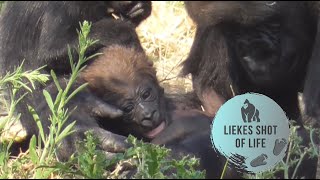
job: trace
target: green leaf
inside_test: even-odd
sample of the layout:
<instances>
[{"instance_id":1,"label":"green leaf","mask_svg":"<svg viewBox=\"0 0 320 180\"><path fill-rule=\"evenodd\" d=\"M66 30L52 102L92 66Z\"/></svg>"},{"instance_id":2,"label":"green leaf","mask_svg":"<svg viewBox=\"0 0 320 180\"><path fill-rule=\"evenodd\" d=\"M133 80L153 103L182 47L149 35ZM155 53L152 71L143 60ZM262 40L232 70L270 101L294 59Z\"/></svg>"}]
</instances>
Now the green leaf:
<instances>
[{"instance_id":1,"label":"green leaf","mask_svg":"<svg viewBox=\"0 0 320 180\"><path fill-rule=\"evenodd\" d=\"M20 81L17 81L17 83L23 87L25 89L30 92L32 92L32 89L27 86L27 85Z\"/></svg>"},{"instance_id":2,"label":"green leaf","mask_svg":"<svg viewBox=\"0 0 320 180\"><path fill-rule=\"evenodd\" d=\"M92 55L87 58L87 60L89 60L103 54L104 53L97 53L93 55Z\"/></svg>"},{"instance_id":3,"label":"green leaf","mask_svg":"<svg viewBox=\"0 0 320 180\"><path fill-rule=\"evenodd\" d=\"M64 90L60 89L57 95L54 105L54 109L58 109L58 107L60 104L63 93L63 91Z\"/></svg>"},{"instance_id":4,"label":"green leaf","mask_svg":"<svg viewBox=\"0 0 320 180\"><path fill-rule=\"evenodd\" d=\"M89 83L84 83L86 84L83 84L75 90L70 94L66 101L66 103L70 101L70 99L74 97L77 93L84 89L88 84Z\"/></svg>"},{"instance_id":5,"label":"green leaf","mask_svg":"<svg viewBox=\"0 0 320 180\"><path fill-rule=\"evenodd\" d=\"M16 100L14 104L17 105L17 103L18 103L29 93L25 93L21 96L20 97L18 100Z\"/></svg>"},{"instance_id":6,"label":"green leaf","mask_svg":"<svg viewBox=\"0 0 320 180\"><path fill-rule=\"evenodd\" d=\"M75 132L75 130L71 130L74 126L76 122L75 120L74 122L73 122L66 127L59 135L56 139L56 142L54 143L59 143L62 139Z\"/></svg>"},{"instance_id":7,"label":"green leaf","mask_svg":"<svg viewBox=\"0 0 320 180\"><path fill-rule=\"evenodd\" d=\"M49 135L49 139L48 140L50 145L52 146L56 145L54 144L55 140L54 142L54 136L57 134L55 132L57 131L55 127L51 125L50 127L51 131L50 134ZM53 133L52 131L53 129L54 131Z\"/></svg>"},{"instance_id":8,"label":"green leaf","mask_svg":"<svg viewBox=\"0 0 320 180\"><path fill-rule=\"evenodd\" d=\"M40 168L42 169L38 169L36 172L36 179L48 179L52 173L53 173L55 169L53 168Z\"/></svg>"},{"instance_id":9,"label":"green leaf","mask_svg":"<svg viewBox=\"0 0 320 180\"><path fill-rule=\"evenodd\" d=\"M34 134L31 139L29 144L29 148L30 158L33 163L34 165L35 163L35 165L39 163L39 159L38 155L36 151L36 138Z\"/></svg>"},{"instance_id":10,"label":"green leaf","mask_svg":"<svg viewBox=\"0 0 320 180\"><path fill-rule=\"evenodd\" d=\"M86 68L86 64L85 66L81 67L79 71L80 72L81 72Z\"/></svg>"},{"instance_id":11,"label":"green leaf","mask_svg":"<svg viewBox=\"0 0 320 180\"><path fill-rule=\"evenodd\" d=\"M43 90L43 93L45 97L47 103L51 111L52 112L56 112L54 110L54 106L53 101L51 97L51 96L47 90Z\"/></svg>"},{"instance_id":12,"label":"green leaf","mask_svg":"<svg viewBox=\"0 0 320 180\"><path fill-rule=\"evenodd\" d=\"M38 115L34 109L30 106L28 104L28 109L31 114L33 118L36 122L37 126L39 129L39 131L42 141L45 142L44 130L43 129L42 124Z\"/></svg>"},{"instance_id":13,"label":"green leaf","mask_svg":"<svg viewBox=\"0 0 320 180\"><path fill-rule=\"evenodd\" d=\"M32 88L35 89L34 80L33 82L32 77L26 76L27 80L31 83Z\"/></svg>"},{"instance_id":14,"label":"green leaf","mask_svg":"<svg viewBox=\"0 0 320 180\"><path fill-rule=\"evenodd\" d=\"M71 50L70 46L68 44L68 54L69 60L71 67L73 73L74 71L74 65L73 67L74 64Z\"/></svg>"},{"instance_id":15,"label":"green leaf","mask_svg":"<svg viewBox=\"0 0 320 180\"><path fill-rule=\"evenodd\" d=\"M51 71L51 75L56 86L59 92L61 89L61 87L58 81L58 79L54 71L52 69Z\"/></svg>"},{"instance_id":16,"label":"green leaf","mask_svg":"<svg viewBox=\"0 0 320 180\"><path fill-rule=\"evenodd\" d=\"M40 133L38 135L38 148L41 149L42 149L42 141L39 140L42 139Z\"/></svg>"}]
</instances>

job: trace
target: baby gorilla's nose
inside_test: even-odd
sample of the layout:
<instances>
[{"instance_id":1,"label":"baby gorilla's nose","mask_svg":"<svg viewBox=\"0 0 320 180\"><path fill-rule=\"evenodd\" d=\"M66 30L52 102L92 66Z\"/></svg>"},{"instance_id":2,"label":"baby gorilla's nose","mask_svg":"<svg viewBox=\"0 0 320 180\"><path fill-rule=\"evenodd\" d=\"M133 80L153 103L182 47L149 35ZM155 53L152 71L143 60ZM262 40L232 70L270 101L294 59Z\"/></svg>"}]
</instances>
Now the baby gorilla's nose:
<instances>
[{"instance_id":1,"label":"baby gorilla's nose","mask_svg":"<svg viewBox=\"0 0 320 180\"><path fill-rule=\"evenodd\" d=\"M141 122L141 125L145 127L152 128L157 124L157 116L154 114L156 114L156 110L152 111L148 111L144 113L144 116Z\"/></svg>"},{"instance_id":2,"label":"baby gorilla's nose","mask_svg":"<svg viewBox=\"0 0 320 180\"><path fill-rule=\"evenodd\" d=\"M153 114L157 111L155 110L151 111L149 110L143 112L144 119L152 120L152 118Z\"/></svg>"}]
</instances>

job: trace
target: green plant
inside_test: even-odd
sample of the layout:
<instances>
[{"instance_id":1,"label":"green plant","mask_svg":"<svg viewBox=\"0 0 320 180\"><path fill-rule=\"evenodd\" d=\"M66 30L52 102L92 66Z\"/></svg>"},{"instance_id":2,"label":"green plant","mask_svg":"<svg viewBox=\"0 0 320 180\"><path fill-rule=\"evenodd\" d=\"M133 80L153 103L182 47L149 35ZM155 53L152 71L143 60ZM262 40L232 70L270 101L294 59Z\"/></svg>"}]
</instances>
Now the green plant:
<instances>
[{"instance_id":1,"label":"green plant","mask_svg":"<svg viewBox=\"0 0 320 180\"><path fill-rule=\"evenodd\" d=\"M76 121L70 124L63 128L71 113L65 107L72 97L73 97L87 85L86 83L82 85L72 92L70 94L70 89L75 82L79 74L85 67L83 64L92 58L98 55L98 54L93 55L89 57L85 57L85 53L88 47L92 45L97 42L87 38L90 31L91 24L84 20L84 24L80 24L81 32L78 31L79 39L79 45L77 49L79 56L79 60L75 63L74 63L70 47L68 47L69 58L72 72L69 80L65 89L62 88L55 73L51 70L51 75L56 86L58 90L57 96L53 98L47 90L43 90L43 94L49 107L51 112L51 116L49 117L50 123L50 133L47 135L44 134L44 130L42 126L41 122L37 114L33 108L29 106L30 113L32 114L36 122L39 129L39 133L38 140L40 139L44 145L43 150L38 152L36 149L36 138L34 135L31 139L29 148L30 156L32 161L36 166L34 178L47 178L54 172L55 168L45 168L51 165L54 160L54 155L56 151L59 147L62 140L67 136L74 132L73 128ZM38 143L38 147L41 148L41 143Z\"/></svg>"},{"instance_id":2,"label":"green plant","mask_svg":"<svg viewBox=\"0 0 320 180\"><path fill-rule=\"evenodd\" d=\"M10 103L9 107L7 111L8 115L2 119L1 118L0 125L0 131L4 129L7 124L13 119L14 114L16 105L20 102L27 93L32 93L32 92L35 88L35 83L37 82L43 84L49 80L48 75L44 74L41 74L40 71L43 67L37 69L33 71L23 71L23 68L24 60L21 65L16 68L15 68L13 73L8 72L4 77L1 77L0 82L1 94L5 94L4 90L12 89L9 91ZM27 92L18 98L17 97L17 93L23 89L27 91ZM27 86L31 83L31 87Z\"/></svg>"},{"instance_id":3,"label":"green plant","mask_svg":"<svg viewBox=\"0 0 320 180\"><path fill-rule=\"evenodd\" d=\"M137 172L134 176L134 178L148 179L161 178L161 179L166 178L173 178L178 179L182 178L189 179L194 178L199 179L203 179L205 176L205 172L196 170L199 165L199 160L192 157L186 156L181 159L175 159L171 157L171 150L164 147L161 147L157 145L145 143L143 141L139 141L132 136L128 136L128 142L134 146L127 151L126 152L125 157L130 157L136 159Z\"/></svg>"},{"instance_id":4,"label":"green plant","mask_svg":"<svg viewBox=\"0 0 320 180\"><path fill-rule=\"evenodd\" d=\"M13 141L13 140L6 141L1 135L0 154L0 176L4 178L15 177L30 178L31 175L34 178L47 178L51 176L53 172L61 171L62 173L65 167L70 167L72 161L64 163L57 162L57 160L54 155L62 139L74 132L73 128L74 122L63 129L63 127L70 114L68 110L65 106L73 96L86 86L86 84L84 84L72 92L70 92L71 86L75 82L78 75L85 67L83 65L84 63L98 54L89 57L85 57L85 53L87 48L97 42L88 38L88 36L91 26L86 20L82 25L80 23L81 31L78 31L79 39L79 45L77 49L79 56L79 60L75 64L71 55L71 49L68 47L69 56L72 72L69 80L65 89L62 89L54 72L51 70L51 75L55 84L58 89L58 95L53 99L49 93L44 90L43 93L47 103L52 113L49 119L51 123L50 128L50 132L46 137L40 119L35 111L31 106L29 109L35 120L39 129L38 143L37 145L36 136L32 137L30 142L29 149L23 156L20 156L13 160L9 160L9 149ZM10 87L10 103L7 116L1 119L0 124L0 132L2 136L7 129L8 125L18 118L14 117L15 106L25 97L25 95L35 89L35 83L38 82L42 84L49 80L49 75L39 73L43 67L33 71L23 71L23 63L12 73L7 73L6 76L0 79L1 91ZM17 175L18 170L23 168L27 165L28 172L23 175ZM16 96L22 88L27 92L18 98ZM41 146L41 141L44 145L43 150ZM28 87L30 83L32 87Z\"/></svg>"},{"instance_id":5,"label":"green plant","mask_svg":"<svg viewBox=\"0 0 320 180\"><path fill-rule=\"evenodd\" d=\"M9 177L10 173L10 168L8 168L9 157L10 155L9 150L14 140L19 141L19 139L8 139L3 135L10 129L11 125L15 123L20 116L20 114L15 116L15 108L17 105L23 98L27 93L31 93L35 88L35 83L39 83L43 84L48 81L48 75L39 73L43 67L37 69L32 71L23 71L23 67L24 61L19 66L15 68L12 73L8 72L5 76L0 78L0 83L1 95L7 94L10 98L9 103L6 110L8 114L0 119L0 135L1 133L0 140L0 177L5 178ZM18 98L17 94L23 90L27 91Z\"/></svg>"},{"instance_id":6,"label":"green plant","mask_svg":"<svg viewBox=\"0 0 320 180\"><path fill-rule=\"evenodd\" d=\"M4 5L5 1L0 1L0 11L1 11Z\"/></svg>"},{"instance_id":7,"label":"green plant","mask_svg":"<svg viewBox=\"0 0 320 180\"><path fill-rule=\"evenodd\" d=\"M103 178L104 173L106 169L110 164L108 164L108 160L103 152L97 149L98 142L98 138L95 137L91 131L85 132L86 138L83 142L79 142L79 146L78 144L79 150L79 154L76 159L77 159L78 168L82 175L87 178L95 179L99 179Z\"/></svg>"},{"instance_id":8,"label":"green plant","mask_svg":"<svg viewBox=\"0 0 320 180\"><path fill-rule=\"evenodd\" d=\"M304 177L299 177L298 178L297 173L300 167L301 170L301 165L302 161L306 160L307 156L309 158L314 158L318 156L318 152L316 148L317 147L310 144L306 147L302 145L302 138L298 136L297 131L298 127L300 126L292 125L290 129L289 143L286 157L278 164L273 168L268 171L263 172L255 175L247 175L244 177L252 179L270 179L279 178L278 174L283 174L283 178L286 179L292 179L302 178ZM312 135L315 131L311 129L310 134L311 140L313 140Z\"/></svg>"}]
</instances>

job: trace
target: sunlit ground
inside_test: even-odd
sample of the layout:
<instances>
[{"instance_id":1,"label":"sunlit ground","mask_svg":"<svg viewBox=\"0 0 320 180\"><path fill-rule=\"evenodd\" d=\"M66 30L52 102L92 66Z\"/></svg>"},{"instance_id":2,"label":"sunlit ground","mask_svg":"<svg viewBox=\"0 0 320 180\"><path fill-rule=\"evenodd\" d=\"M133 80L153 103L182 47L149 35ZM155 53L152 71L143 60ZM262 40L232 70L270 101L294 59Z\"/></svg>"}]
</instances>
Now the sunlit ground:
<instances>
[{"instance_id":1,"label":"sunlit ground","mask_svg":"<svg viewBox=\"0 0 320 180\"><path fill-rule=\"evenodd\" d=\"M183 93L191 90L192 89L190 77L182 78L177 77L179 74L181 68L180 64L185 60L190 50L195 32L195 27L192 21L188 16L185 10L183 3L178 1L170 2L169 1L163 2L153 1L152 4L153 7L151 16L140 25L137 29L142 44L147 54L154 60L157 71L157 75L163 86L167 92L176 92Z\"/></svg>"}]
</instances>

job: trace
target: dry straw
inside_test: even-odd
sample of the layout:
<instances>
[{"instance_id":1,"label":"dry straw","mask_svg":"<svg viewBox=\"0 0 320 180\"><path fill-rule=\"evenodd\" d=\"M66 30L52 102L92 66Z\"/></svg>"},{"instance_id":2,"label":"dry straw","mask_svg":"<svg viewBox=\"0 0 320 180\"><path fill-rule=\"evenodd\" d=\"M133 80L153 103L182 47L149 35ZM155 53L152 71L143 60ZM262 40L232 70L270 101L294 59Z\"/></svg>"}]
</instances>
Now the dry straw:
<instances>
[{"instance_id":1,"label":"dry straw","mask_svg":"<svg viewBox=\"0 0 320 180\"><path fill-rule=\"evenodd\" d=\"M182 78L177 77L181 68L180 64L186 59L192 44L195 32L195 26L187 14L182 1L152 1L152 15L140 25L137 29L142 45L148 55L155 63L157 71L157 75L163 86L167 92L173 92L184 93L192 90L192 86L190 77Z\"/></svg>"}]
</instances>

